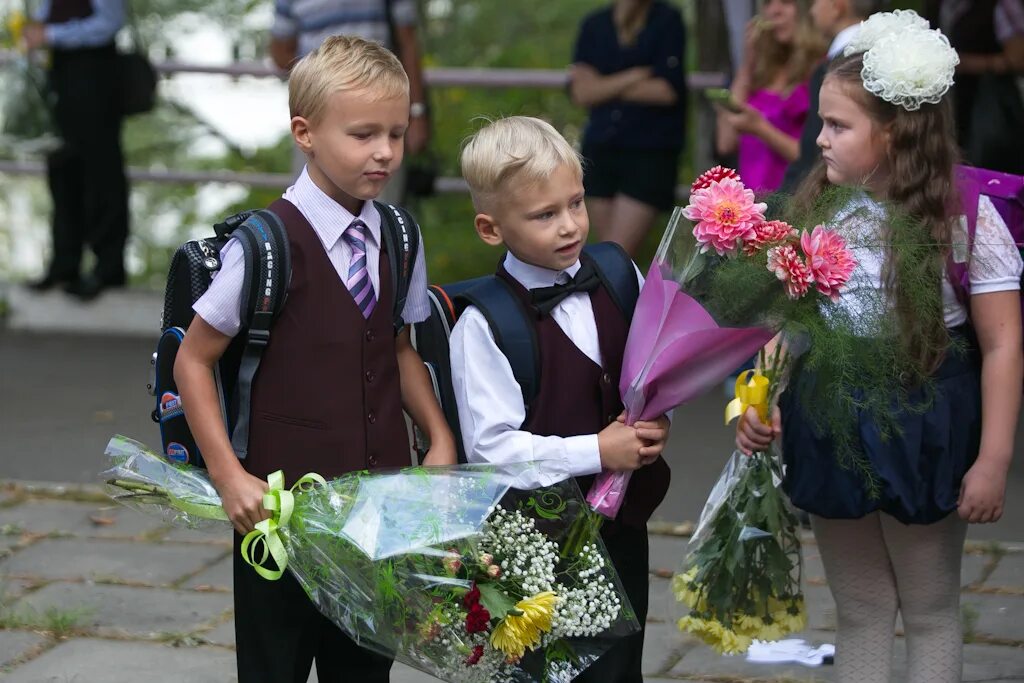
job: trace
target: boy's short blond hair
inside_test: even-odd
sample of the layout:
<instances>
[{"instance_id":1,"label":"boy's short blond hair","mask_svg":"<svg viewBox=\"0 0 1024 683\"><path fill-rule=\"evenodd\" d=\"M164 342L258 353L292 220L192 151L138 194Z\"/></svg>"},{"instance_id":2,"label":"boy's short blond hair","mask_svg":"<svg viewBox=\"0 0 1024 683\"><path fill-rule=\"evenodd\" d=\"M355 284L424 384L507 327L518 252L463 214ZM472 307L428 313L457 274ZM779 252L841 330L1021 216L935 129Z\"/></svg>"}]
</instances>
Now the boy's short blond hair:
<instances>
[{"instance_id":1,"label":"boy's short blond hair","mask_svg":"<svg viewBox=\"0 0 1024 683\"><path fill-rule=\"evenodd\" d=\"M475 209L484 213L507 188L507 184L513 179L530 184L544 180L560 166L565 165L571 168L578 178L582 178L583 171L579 155L555 128L541 119L522 116L513 116L491 121L467 140L461 153L461 171L470 189Z\"/></svg>"},{"instance_id":2,"label":"boy's short blond hair","mask_svg":"<svg viewBox=\"0 0 1024 683\"><path fill-rule=\"evenodd\" d=\"M375 42L352 36L330 36L317 48L298 61L289 75L289 108L291 117L300 116L315 125L321 119L330 96L339 91L354 90L370 90L375 99L388 99L409 94L408 77L401 63L392 52Z\"/></svg>"}]
</instances>

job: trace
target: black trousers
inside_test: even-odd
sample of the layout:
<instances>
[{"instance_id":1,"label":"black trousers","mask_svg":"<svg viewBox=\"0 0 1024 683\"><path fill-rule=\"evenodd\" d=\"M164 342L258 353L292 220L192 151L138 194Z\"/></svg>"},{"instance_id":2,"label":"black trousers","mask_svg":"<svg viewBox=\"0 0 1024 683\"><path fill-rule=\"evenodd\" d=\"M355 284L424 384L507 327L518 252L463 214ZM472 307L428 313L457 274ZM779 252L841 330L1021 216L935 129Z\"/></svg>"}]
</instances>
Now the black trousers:
<instances>
[{"instance_id":1,"label":"black trousers","mask_svg":"<svg viewBox=\"0 0 1024 683\"><path fill-rule=\"evenodd\" d=\"M606 522L602 528L602 537L641 628L639 632L622 639L574 679L579 683L643 683L642 662L644 639L649 597L649 546L646 528L627 527L611 522Z\"/></svg>"},{"instance_id":2,"label":"black trousers","mask_svg":"<svg viewBox=\"0 0 1024 683\"><path fill-rule=\"evenodd\" d=\"M54 50L49 82L56 99L55 120L64 144L47 158L48 180L53 203L53 259L50 265L50 275L62 280L76 280L79 276L84 245L88 245L96 256L95 276L105 284L123 284L125 277L123 254L129 227L128 190L121 145L120 81L115 48L111 45L106 47L71 50Z\"/></svg>"},{"instance_id":3,"label":"black trousers","mask_svg":"<svg viewBox=\"0 0 1024 683\"><path fill-rule=\"evenodd\" d=\"M359 646L317 610L295 578L288 572L275 582L260 577L241 557L239 550L241 538L236 532L234 548L234 589L236 652L239 683L307 683L312 663L316 663L318 680L322 683L388 683L392 660Z\"/></svg>"}]
</instances>

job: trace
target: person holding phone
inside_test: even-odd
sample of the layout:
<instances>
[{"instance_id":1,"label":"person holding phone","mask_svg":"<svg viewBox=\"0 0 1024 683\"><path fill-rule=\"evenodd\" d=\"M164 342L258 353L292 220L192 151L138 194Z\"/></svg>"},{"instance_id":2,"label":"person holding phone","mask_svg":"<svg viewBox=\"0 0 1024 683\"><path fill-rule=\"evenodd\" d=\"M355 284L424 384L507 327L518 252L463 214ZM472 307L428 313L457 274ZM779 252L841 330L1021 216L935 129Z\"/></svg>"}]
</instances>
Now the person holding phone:
<instances>
[{"instance_id":1,"label":"person holding phone","mask_svg":"<svg viewBox=\"0 0 1024 683\"><path fill-rule=\"evenodd\" d=\"M676 7L661 0L615 0L612 4L590 14L581 23L570 72L569 92L575 104L588 108L589 116L582 142L586 203L591 222L600 241L615 241L633 256L659 214L674 207L679 160L684 142L686 111L686 89L684 73L685 31L682 16Z\"/></svg>"},{"instance_id":2,"label":"person holding phone","mask_svg":"<svg viewBox=\"0 0 1024 683\"><path fill-rule=\"evenodd\" d=\"M746 185L759 192L772 192L780 188L787 165L799 157L799 136L808 114L810 98L808 83L811 73L825 53L824 40L811 21L808 0L767 0L748 27L743 60L737 72L727 100L721 93L707 92L718 112L716 146L719 155L738 153L738 169Z\"/></svg>"}]
</instances>

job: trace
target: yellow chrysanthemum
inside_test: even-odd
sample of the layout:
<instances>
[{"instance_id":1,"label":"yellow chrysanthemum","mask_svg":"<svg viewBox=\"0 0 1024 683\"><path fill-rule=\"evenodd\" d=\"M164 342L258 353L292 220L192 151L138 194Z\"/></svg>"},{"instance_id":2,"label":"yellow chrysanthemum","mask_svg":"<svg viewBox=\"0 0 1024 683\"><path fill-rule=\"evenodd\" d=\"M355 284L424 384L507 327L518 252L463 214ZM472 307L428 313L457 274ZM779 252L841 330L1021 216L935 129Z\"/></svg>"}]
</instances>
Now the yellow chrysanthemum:
<instances>
[{"instance_id":1,"label":"yellow chrysanthemum","mask_svg":"<svg viewBox=\"0 0 1024 683\"><path fill-rule=\"evenodd\" d=\"M748 650L753 640L749 636L745 636L728 629L723 629L717 643L710 643L717 653L728 655L742 654Z\"/></svg>"},{"instance_id":2,"label":"yellow chrysanthemum","mask_svg":"<svg viewBox=\"0 0 1024 683\"><path fill-rule=\"evenodd\" d=\"M765 624L759 632L755 634L759 640L768 641L775 641L779 640L788 632L784 623L778 620L774 620L771 624Z\"/></svg>"},{"instance_id":3,"label":"yellow chrysanthemum","mask_svg":"<svg viewBox=\"0 0 1024 683\"><path fill-rule=\"evenodd\" d=\"M755 636L760 632L764 625L763 621L759 616L744 614L734 620L734 629L739 633L750 636Z\"/></svg>"},{"instance_id":4,"label":"yellow chrysanthemum","mask_svg":"<svg viewBox=\"0 0 1024 683\"><path fill-rule=\"evenodd\" d=\"M795 606L787 610L780 611L773 614L775 621L781 625L785 632L790 633L802 631L806 626L806 614L801 607Z\"/></svg>"},{"instance_id":5,"label":"yellow chrysanthemum","mask_svg":"<svg viewBox=\"0 0 1024 683\"><path fill-rule=\"evenodd\" d=\"M702 611L705 602L698 591L699 585L693 582L693 578L696 574L696 567L684 574L678 574L674 576L672 584L673 591L677 600L685 604L690 608L698 611Z\"/></svg>"},{"instance_id":6,"label":"yellow chrysanthemum","mask_svg":"<svg viewBox=\"0 0 1024 683\"><path fill-rule=\"evenodd\" d=\"M549 590L521 600L514 608L522 614L507 614L493 630L490 641L492 646L511 657L522 657L527 648L539 645L542 633L550 631L554 608L557 602L557 595Z\"/></svg>"}]
</instances>

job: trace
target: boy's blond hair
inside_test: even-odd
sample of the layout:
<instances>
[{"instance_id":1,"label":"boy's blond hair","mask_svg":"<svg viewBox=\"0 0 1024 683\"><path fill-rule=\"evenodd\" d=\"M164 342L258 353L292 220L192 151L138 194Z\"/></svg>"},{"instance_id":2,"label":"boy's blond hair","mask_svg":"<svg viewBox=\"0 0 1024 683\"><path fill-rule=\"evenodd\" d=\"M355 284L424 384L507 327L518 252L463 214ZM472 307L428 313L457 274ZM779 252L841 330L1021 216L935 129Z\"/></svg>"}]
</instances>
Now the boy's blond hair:
<instances>
[{"instance_id":1,"label":"boy's blond hair","mask_svg":"<svg viewBox=\"0 0 1024 683\"><path fill-rule=\"evenodd\" d=\"M461 153L461 171L470 189L475 210L485 212L502 193L513 178L532 184L546 179L554 170L563 165L570 167L578 178L582 178L583 172L579 155L555 128L541 119L522 116L513 116L491 121L467 140Z\"/></svg>"},{"instance_id":2,"label":"boy's blond hair","mask_svg":"<svg viewBox=\"0 0 1024 683\"><path fill-rule=\"evenodd\" d=\"M314 125L321 119L330 96L336 92L350 90L369 90L375 99L388 99L409 94L409 79L400 62L392 52L375 42L352 36L330 36L317 48L298 61L289 75L289 108L291 117L302 116Z\"/></svg>"}]
</instances>

